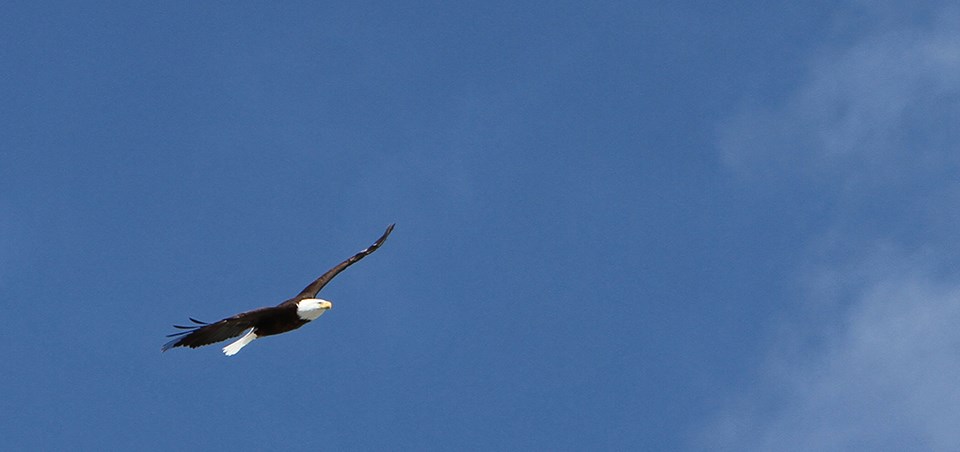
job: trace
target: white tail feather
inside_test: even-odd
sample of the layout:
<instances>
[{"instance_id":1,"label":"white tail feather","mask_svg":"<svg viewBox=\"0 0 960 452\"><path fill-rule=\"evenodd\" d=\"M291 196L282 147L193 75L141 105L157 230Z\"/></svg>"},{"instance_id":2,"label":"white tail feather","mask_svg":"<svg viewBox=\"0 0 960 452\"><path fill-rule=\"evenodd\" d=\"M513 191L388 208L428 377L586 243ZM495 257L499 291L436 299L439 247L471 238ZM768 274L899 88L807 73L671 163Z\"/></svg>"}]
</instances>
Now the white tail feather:
<instances>
[{"instance_id":1,"label":"white tail feather","mask_svg":"<svg viewBox=\"0 0 960 452\"><path fill-rule=\"evenodd\" d=\"M257 338L257 337L252 328L249 332L238 340L230 344L223 348L224 354L228 356L232 356L239 352L242 348Z\"/></svg>"}]
</instances>

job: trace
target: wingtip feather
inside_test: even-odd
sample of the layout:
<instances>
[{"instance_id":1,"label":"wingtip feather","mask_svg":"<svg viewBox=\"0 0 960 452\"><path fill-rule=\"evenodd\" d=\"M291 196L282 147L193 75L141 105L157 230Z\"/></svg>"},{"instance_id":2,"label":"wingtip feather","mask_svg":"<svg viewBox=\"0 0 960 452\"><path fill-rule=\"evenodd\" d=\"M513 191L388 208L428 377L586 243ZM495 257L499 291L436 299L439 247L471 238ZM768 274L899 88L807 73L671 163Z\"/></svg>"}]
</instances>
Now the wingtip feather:
<instances>
[{"instance_id":1,"label":"wingtip feather","mask_svg":"<svg viewBox=\"0 0 960 452\"><path fill-rule=\"evenodd\" d=\"M165 352L166 351L177 346L177 344L180 340L180 338L178 338L165 343L161 348L161 352Z\"/></svg>"}]
</instances>

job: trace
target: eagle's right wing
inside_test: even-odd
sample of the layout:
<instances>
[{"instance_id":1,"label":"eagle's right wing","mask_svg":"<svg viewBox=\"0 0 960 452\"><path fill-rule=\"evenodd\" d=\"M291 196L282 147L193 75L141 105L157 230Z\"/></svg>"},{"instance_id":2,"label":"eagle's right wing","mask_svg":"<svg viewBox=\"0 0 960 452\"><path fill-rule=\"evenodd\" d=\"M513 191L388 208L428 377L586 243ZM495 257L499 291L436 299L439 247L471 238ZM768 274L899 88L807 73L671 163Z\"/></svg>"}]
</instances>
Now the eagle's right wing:
<instances>
[{"instance_id":1,"label":"eagle's right wing","mask_svg":"<svg viewBox=\"0 0 960 452\"><path fill-rule=\"evenodd\" d=\"M276 307L267 307L241 313L214 323L207 323L191 318L189 319L197 325L186 326L174 325L175 328L187 330L182 332L174 333L166 336L176 338L162 346L162 351L177 347L187 347L194 348L220 342L240 335L245 331L255 326L256 322L275 311Z\"/></svg>"}]
</instances>

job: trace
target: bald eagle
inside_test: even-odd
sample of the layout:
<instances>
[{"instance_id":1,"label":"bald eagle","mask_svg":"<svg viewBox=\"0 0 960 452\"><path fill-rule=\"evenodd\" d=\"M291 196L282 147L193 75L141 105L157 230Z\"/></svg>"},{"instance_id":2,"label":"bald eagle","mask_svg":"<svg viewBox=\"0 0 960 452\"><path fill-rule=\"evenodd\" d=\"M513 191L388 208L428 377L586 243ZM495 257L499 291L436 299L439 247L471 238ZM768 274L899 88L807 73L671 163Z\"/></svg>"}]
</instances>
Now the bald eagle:
<instances>
[{"instance_id":1,"label":"bald eagle","mask_svg":"<svg viewBox=\"0 0 960 452\"><path fill-rule=\"evenodd\" d=\"M219 342L242 335L240 339L223 348L223 352L228 356L235 355L245 346L257 338L279 334L294 330L319 317L326 311L332 308L332 302L316 298L321 289L343 270L375 251L382 245L394 228L392 223L377 241L365 249L330 269L306 287L296 296L272 307L265 307L237 314L213 323L208 323L190 318L194 325L184 326L174 324L175 328L186 330L166 336L175 338L162 346L161 351L177 347L187 347L194 348Z\"/></svg>"}]
</instances>

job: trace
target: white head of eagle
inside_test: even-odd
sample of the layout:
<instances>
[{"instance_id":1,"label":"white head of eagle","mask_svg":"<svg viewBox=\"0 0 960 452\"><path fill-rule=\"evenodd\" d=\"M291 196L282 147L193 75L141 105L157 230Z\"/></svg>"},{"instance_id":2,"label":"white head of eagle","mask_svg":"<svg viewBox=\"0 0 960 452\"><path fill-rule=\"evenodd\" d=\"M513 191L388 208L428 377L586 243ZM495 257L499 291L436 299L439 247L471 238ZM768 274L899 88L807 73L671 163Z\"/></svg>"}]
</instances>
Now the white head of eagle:
<instances>
[{"instance_id":1,"label":"white head of eagle","mask_svg":"<svg viewBox=\"0 0 960 452\"><path fill-rule=\"evenodd\" d=\"M316 298L320 290L338 274L345 269L378 249L384 242L395 227L392 223L380 238L370 246L332 268L311 283L296 296L275 306L256 309L238 314L213 323L203 322L190 318L195 325L183 326L174 324L175 328L188 330L168 335L175 338L162 346L162 351L177 347L187 347L194 348L222 341L242 335L238 340L223 348L225 354L231 357L256 338L279 334L294 330L320 317L323 313L332 308L332 302Z\"/></svg>"},{"instance_id":2,"label":"white head of eagle","mask_svg":"<svg viewBox=\"0 0 960 452\"><path fill-rule=\"evenodd\" d=\"M299 318L308 321L314 320L321 316L325 311L332 308L332 303L329 301L321 299L305 299L297 302L297 314Z\"/></svg>"}]
</instances>

